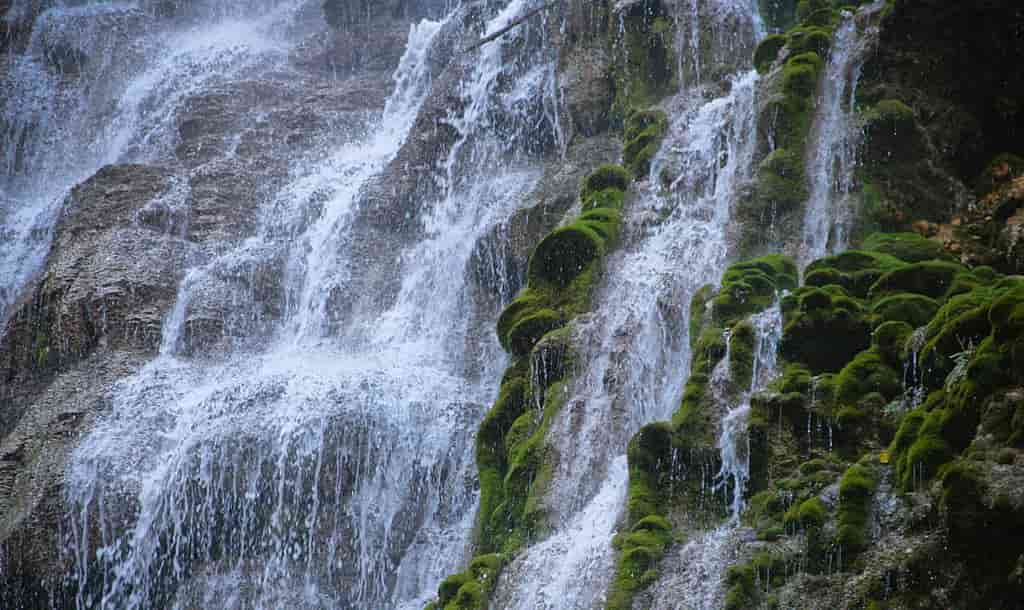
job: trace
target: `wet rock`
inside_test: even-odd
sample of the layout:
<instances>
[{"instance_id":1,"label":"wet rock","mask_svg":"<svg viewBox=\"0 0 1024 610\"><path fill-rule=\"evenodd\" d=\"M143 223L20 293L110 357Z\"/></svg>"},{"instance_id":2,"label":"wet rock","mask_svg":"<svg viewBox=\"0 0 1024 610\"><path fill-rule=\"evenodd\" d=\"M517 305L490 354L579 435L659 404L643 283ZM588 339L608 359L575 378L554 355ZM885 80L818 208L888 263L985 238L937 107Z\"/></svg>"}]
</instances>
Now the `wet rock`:
<instances>
[{"instance_id":1,"label":"wet rock","mask_svg":"<svg viewBox=\"0 0 1024 610\"><path fill-rule=\"evenodd\" d=\"M5 383L0 390L0 397L17 394L17 384L46 377L84 357L97 348L124 348L152 351L158 345L163 316L171 304L187 261L195 260L194 246L135 222L138 211L168 191L171 175L164 169L138 165L107 166L72 191L61 216L43 274L37 286L20 301L0 340L0 365ZM0 412L0 433L10 429L21 414L11 407Z\"/></svg>"}]
</instances>

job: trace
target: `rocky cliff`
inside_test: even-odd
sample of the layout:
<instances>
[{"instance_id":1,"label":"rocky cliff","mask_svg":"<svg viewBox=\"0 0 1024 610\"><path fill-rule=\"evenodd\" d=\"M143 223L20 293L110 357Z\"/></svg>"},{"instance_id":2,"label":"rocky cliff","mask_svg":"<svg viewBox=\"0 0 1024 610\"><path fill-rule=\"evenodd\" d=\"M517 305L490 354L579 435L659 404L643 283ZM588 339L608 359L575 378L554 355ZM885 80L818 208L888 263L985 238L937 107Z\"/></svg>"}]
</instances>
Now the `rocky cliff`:
<instances>
[{"instance_id":1,"label":"rocky cliff","mask_svg":"<svg viewBox=\"0 0 1024 610\"><path fill-rule=\"evenodd\" d=\"M0 214L4 279L0 294L0 605L6 608L234 607L625 608L1020 608L1024 593L1024 282L1024 72L1014 67L1024 47L1024 10L1002 3L673 0L228 2L193 0L132 5L0 2L0 78L12 93L0 101L3 166Z\"/></svg>"}]
</instances>

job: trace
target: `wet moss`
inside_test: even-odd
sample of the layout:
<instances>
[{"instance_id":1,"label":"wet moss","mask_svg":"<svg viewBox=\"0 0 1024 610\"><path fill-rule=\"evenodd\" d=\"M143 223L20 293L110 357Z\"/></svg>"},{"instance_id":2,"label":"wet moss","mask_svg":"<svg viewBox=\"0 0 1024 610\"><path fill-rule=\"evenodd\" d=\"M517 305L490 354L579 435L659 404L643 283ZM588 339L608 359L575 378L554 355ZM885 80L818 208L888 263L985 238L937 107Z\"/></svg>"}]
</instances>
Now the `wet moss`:
<instances>
[{"instance_id":1,"label":"wet moss","mask_svg":"<svg viewBox=\"0 0 1024 610\"><path fill-rule=\"evenodd\" d=\"M913 332L913 327L905 322L899 321L889 321L878 326L872 335L872 343L875 350L881 355L884 362L891 367L901 367L904 361L903 357L904 347L908 339Z\"/></svg>"},{"instance_id":2,"label":"wet moss","mask_svg":"<svg viewBox=\"0 0 1024 610\"><path fill-rule=\"evenodd\" d=\"M754 64L758 72L762 74L767 73L778 57L780 52L788 42L788 37L782 34L773 34L768 36L758 44L754 56Z\"/></svg>"},{"instance_id":3,"label":"wet moss","mask_svg":"<svg viewBox=\"0 0 1024 610\"><path fill-rule=\"evenodd\" d=\"M789 33L790 38L789 47L791 53L796 54L812 52L822 57L827 57L831 48L832 42L832 33L830 28L808 25L791 30Z\"/></svg>"},{"instance_id":4,"label":"wet moss","mask_svg":"<svg viewBox=\"0 0 1024 610\"><path fill-rule=\"evenodd\" d=\"M537 343L546 333L564 326L565 321L559 312L546 308L533 311L517 320L508 333L507 340L510 352L514 356L523 356L529 353Z\"/></svg>"},{"instance_id":5,"label":"wet moss","mask_svg":"<svg viewBox=\"0 0 1024 610\"><path fill-rule=\"evenodd\" d=\"M730 333L729 346L729 359L730 381L735 391L745 391L751 386L754 361L754 352L756 340L756 334L753 326L747 319L733 326Z\"/></svg>"},{"instance_id":6,"label":"wet moss","mask_svg":"<svg viewBox=\"0 0 1024 610\"><path fill-rule=\"evenodd\" d=\"M632 178L628 170L621 166L608 164L599 167L584 179L580 193L581 201L585 201L594 194L609 189L615 189L624 192L629 188Z\"/></svg>"},{"instance_id":7,"label":"wet moss","mask_svg":"<svg viewBox=\"0 0 1024 610\"><path fill-rule=\"evenodd\" d=\"M855 300L815 287L803 287L793 294L798 306L786 311L784 317L785 325L780 347L781 354L789 361L805 364L813 373L837 371L870 344L870 325L861 305Z\"/></svg>"},{"instance_id":8,"label":"wet moss","mask_svg":"<svg viewBox=\"0 0 1024 610\"><path fill-rule=\"evenodd\" d=\"M804 180L803 161L798 152L782 148L775 150L762 161L757 170L757 196L761 201L771 205L777 210L790 210L799 205L806 200L808 193Z\"/></svg>"},{"instance_id":9,"label":"wet moss","mask_svg":"<svg viewBox=\"0 0 1024 610\"><path fill-rule=\"evenodd\" d=\"M671 523L667 519L667 504L666 482L672 477L672 426L663 422L645 425L631 440L627 454L630 474L627 507L628 534L618 534L612 542L619 554L606 608L624 610L632 607L632 600L636 593L651 584L657 577L656 566L673 540Z\"/></svg>"},{"instance_id":10,"label":"wet moss","mask_svg":"<svg viewBox=\"0 0 1024 610\"><path fill-rule=\"evenodd\" d=\"M626 139L623 151L623 159L632 174L641 180L647 177L650 171L650 163L658 151L668 127L667 117L662 111L651 111L633 112L627 119Z\"/></svg>"},{"instance_id":11,"label":"wet moss","mask_svg":"<svg viewBox=\"0 0 1024 610\"><path fill-rule=\"evenodd\" d=\"M796 282L796 269L791 259L774 255L759 258L731 266L723 276L722 283L717 296L711 300L712 316L714 323L719 326L726 327L753 313L764 309L773 303L779 292L794 287Z\"/></svg>"},{"instance_id":12,"label":"wet moss","mask_svg":"<svg viewBox=\"0 0 1024 610\"><path fill-rule=\"evenodd\" d=\"M963 266L952 262L942 261L925 261L919 263L911 264L889 271L882 275L870 289L869 297L873 300L890 293L905 292L920 294L933 298L940 298L944 297L953 283L954 277L967 271Z\"/></svg>"},{"instance_id":13,"label":"wet moss","mask_svg":"<svg viewBox=\"0 0 1024 610\"><path fill-rule=\"evenodd\" d=\"M897 293L882 298L876 301L871 308L872 319L875 324L879 325L889 322L904 322L915 328L922 327L929 323L938 311L940 306L936 300L926 296L912 293Z\"/></svg>"},{"instance_id":14,"label":"wet moss","mask_svg":"<svg viewBox=\"0 0 1024 610\"><path fill-rule=\"evenodd\" d=\"M840 409L836 419L841 428L842 436L845 440L858 439L865 433L865 424L877 420L881 415L879 407L898 396L902 390L902 380L900 374L888 364L875 347L860 353L843 368L836 377L835 400ZM864 400L875 393L881 396L881 401Z\"/></svg>"},{"instance_id":15,"label":"wet moss","mask_svg":"<svg viewBox=\"0 0 1024 610\"><path fill-rule=\"evenodd\" d=\"M954 258L945 249L940 242L926 238L916 233L874 233L865 238L861 248L867 250L889 255L908 263L917 263L932 260L941 260L950 261Z\"/></svg>"},{"instance_id":16,"label":"wet moss","mask_svg":"<svg viewBox=\"0 0 1024 610\"><path fill-rule=\"evenodd\" d=\"M839 507L837 513L837 528L836 543L843 547L848 556L862 551L867 546L867 540L871 501L877 482L874 472L864 465L855 464L845 472L840 482L839 493Z\"/></svg>"},{"instance_id":17,"label":"wet moss","mask_svg":"<svg viewBox=\"0 0 1024 610\"><path fill-rule=\"evenodd\" d=\"M900 100L892 99L887 99L879 102L864 113L865 127L865 137L870 140L870 145L875 151L894 156L897 161L911 157L916 148L920 146L920 138L917 133L916 123L913 110Z\"/></svg>"},{"instance_id":18,"label":"wet moss","mask_svg":"<svg viewBox=\"0 0 1024 610\"><path fill-rule=\"evenodd\" d=\"M624 204L625 198L625 192L615 187L611 187L601 190L589 193L582 201L582 208L584 212L602 208L606 209L621 210Z\"/></svg>"},{"instance_id":19,"label":"wet moss","mask_svg":"<svg viewBox=\"0 0 1024 610\"><path fill-rule=\"evenodd\" d=\"M504 562L502 556L497 554L477 556L471 562L467 571L447 577L439 586L437 598L428 604L425 610L486 610L489 605L489 598L495 587Z\"/></svg>"},{"instance_id":20,"label":"wet moss","mask_svg":"<svg viewBox=\"0 0 1024 610\"><path fill-rule=\"evenodd\" d=\"M559 286L567 285L578 276L592 263L600 259L605 253L605 239L591 227L583 223L577 222L555 230L547 236L539 243L529 261L528 274L531 281L549 282Z\"/></svg>"}]
</instances>

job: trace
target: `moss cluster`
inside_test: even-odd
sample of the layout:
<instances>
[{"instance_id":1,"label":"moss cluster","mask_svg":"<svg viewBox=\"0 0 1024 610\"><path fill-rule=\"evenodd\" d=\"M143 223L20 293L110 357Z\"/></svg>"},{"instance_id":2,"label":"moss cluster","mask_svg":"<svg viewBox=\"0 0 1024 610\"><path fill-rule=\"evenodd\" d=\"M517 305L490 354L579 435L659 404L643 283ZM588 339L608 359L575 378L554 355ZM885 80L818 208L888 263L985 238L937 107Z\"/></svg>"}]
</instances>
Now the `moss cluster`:
<instances>
[{"instance_id":1,"label":"moss cluster","mask_svg":"<svg viewBox=\"0 0 1024 610\"><path fill-rule=\"evenodd\" d=\"M504 563L503 556L496 554L477 556L471 561L467 571L447 577L439 586L437 599L429 603L424 610L486 610L489 606L489 598L495 587Z\"/></svg>"},{"instance_id":2,"label":"moss cluster","mask_svg":"<svg viewBox=\"0 0 1024 610\"><path fill-rule=\"evenodd\" d=\"M725 330L731 330L729 367L744 387L749 386L753 358L754 336L747 318L771 305L780 291L795 288L798 272L792 259L775 255L735 264L726 271L718 291L706 287L698 292L691 305L691 332L695 337L691 372L680 407L670 422L658 422L643 427L631 440L628 452L630 480L627 504L628 534L617 537L618 563L607 605L610 609L631 608L635 594L658 578L657 563L674 539L669 517L671 507L685 505L697 512L708 512L714 520L720 518L725 502L712 506L703 505L708 500L701 493L702 480L692 473L714 474L720 458L714 442L715 425L706 403L710 374L726 354Z\"/></svg>"},{"instance_id":3,"label":"moss cluster","mask_svg":"<svg viewBox=\"0 0 1024 610\"><path fill-rule=\"evenodd\" d=\"M668 117L662 110L633 110L627 117L624 137L625 143L623 154L623 160L627 167L637 179L643 179L649 174L651 161L660 148L663 139L668 129Z\"/></svg>"},{"instance_id":4,"label":"moss cluster","mask_svg":"<svg viewBox=\"0 0 1024 610\"><path fill-rule=\"evenodd\" d=\"M612 76L616 94L612 110L623 121L632 109L649 107L678 88L677 63L675 53L675 21L659 2L641 2L628 4L617 16L619 23L615 29L619 37L613 46L618 52Z\"/></svg>"},{"instance_id":5,"label":"moss cluster","mask_svg":"<svg viewBox=\"0 0 1024 610\"><path fill-rule=\"evenodd\" d=\"M922 406L904 416L891 449L896 459L897 477L902 489L909 490L918 488L941 471L942 467L971 444L986 406L1001 389L1017 385L1024 381L1024 340L1024 280L1015 277L991 280L969 292L956 295L946 301L925 328L925 343L920 356L926 374L923 380L932 393ZM1007 433L1004 437L1009 444L1013 435Z\"/></svg>"},{"instance_id":6,"label":"moss cluster","mask_svg":"<svg viewBox=\"0 0 1024 610\"><path fill-rule=\"evenodd\" d=\"M872 500L886 478L899 490L928 492L935 477L941 479L944 523L956 553L971 553L971 537L999 522L1009 531L1024 533L1020 512L1000 508L992 487L980 473L993 472L992 467L974 468L980 458L1005 467L1018 463L1024 428L1024 402L1018 389L1024 381L1024 278L1001 276L987 268L971 269L951 261L937 243L915 234L872 234L856 249L812 263L805 272L805 284L783 299L784 329L779 376L766 391L753 395L749 421L751 456L751 496L744 518L770 552L802 551L787 567L796 572L819 573L836 569L857 571L865 569L863 551L870 546ZM730 571L728 598L733 607L755 607L770 603L771 588L747 562ZM1004 580L990 583L992 590L1005 591L1005 579L1020 554L1019 549L994 559L991 572ZM886 599L886 593L868 588L871 599ZM909 402L910 390L928 399ZM838 482L838 495L828 489ZM1004 541L991 543L1006 550Z\"/></svg>"},{"instance_id":7,"label":"moss cluster","mask_svg":"<svg viewBox=\"0 0 1024 610\"><path fill-rule=\"evenodd\" d=\"M568 322L590 308L591 293L601 270L601 258L614 245L621 220L620 210L631 176L622 166L601 166L584 179L580 195L585 211L573 222L552 231L536 247L529 261L526 288L504 309L496 324L500 343L516 360L506 373L497 401L486 417L477 436L477 457L481 486L477 542L480 550L512 553L535 534L544 517L540 499L550 475L545 440L551 422L565 398L566 378L573 355Z\"/></svg>"},{"instance_id":8,"label":"moss cluster","mask_svg":"<svg viewBox=\"0 0 1024 610\"><path fill-rule=\"evenodd\" d=\"M742 237L744 251L755 251L757 243L765 238L754 228L765 222L777 223L796 214L808 197L807 182L804 165L807 138L812 125L820 79L823 73L837 19L831 6L822 6L806 13L796 10L795 15L799 23L784 33L771 35L762 41L755 50L754 65L759 72L767 75L767 99L760 122L767 130L766 143L770 151L758 166L752 187L743 198L739 212L746 221L747 230Z\"/></svg>"},{"instance_id":9,"label":"moss cluster","mask_svg":"<svg viewBox=\"0 0 1024 610\"><path fill-rule=\"evenodd\" d=\"M866 548L871 500L877 485L877 477L869 467L861 464L854 464L844 473L839 487L838 529L835 542L843 547L848 557Z\"/></svg>"}]
</instances>

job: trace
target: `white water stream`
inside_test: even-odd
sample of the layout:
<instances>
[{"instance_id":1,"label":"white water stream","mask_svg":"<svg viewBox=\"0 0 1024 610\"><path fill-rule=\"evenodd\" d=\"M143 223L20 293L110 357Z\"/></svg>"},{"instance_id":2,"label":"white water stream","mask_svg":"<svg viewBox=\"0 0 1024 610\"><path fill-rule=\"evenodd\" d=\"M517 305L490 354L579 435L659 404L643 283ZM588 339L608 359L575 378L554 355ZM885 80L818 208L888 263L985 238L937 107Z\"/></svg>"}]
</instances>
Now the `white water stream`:
<instances>
[{"instance_id":1,"label":"white water stream","mask_svg":"<svg viewBox=\"0 0 1024 610\"><path fill-rule=\"evenodd\" d=\"M423 202L418 233L391 243L399 264L397 293L367 300L385 305L354 310L337 335L330 332L331 294L350 287L352 245L362 237L360 190L395 158L432 87L431 64L441 29L458 27L458 7L447 22L424 22L412 28L388 106L365 130L368 135L338 147L318 161L297 163L288 182L262 205L256 234L188 272L165 324L160 357L114 389L112 408L76 449L68 477L65 549L79 608L337 608L416 607L433 594L439 580L460 565L470 536L475 502L472 434L493 397L505 358L492 335L467 336L473 314L467 268L474 245L521 206L539 175L538 141L560 144L553 62L540 28L526 28L459 60L467 63L456 89L463 102L447 119L458 135L438 174L442 195ZM258 264L283 257L287 312L264 344L230 343L225 350L192 355L189 316L218 289L224 271ZM252 63L273 61L257 52L266 35L261 18L231 22L236 39L223 40L218 22L188 35L189 48L201 55L226 45ZM492 16L484 31L496 31L537 3L515 0Z\"/></svg>"},{"instance_id":2,"label":"white water stream","mask_svg":"<svg viewBox=\"0 0 1024 610\"><path fill-rule=\"evenodd\" d=\"M854 104L862 66L877 37L877 25L865 26L865 20L883 7L885 2L876 2L861 10L858 15L844 10L842 21L835 33L826 68L821 80L819 103L809 138L805 163L809 184L809 200L806 206L801 245L798 256L801 268L817 259L846 249L855 212L856 154L861 142L861 129L858 124Z\"/></svg>"},{"instance_id":3,"label":"white water stream","mask_svg":"<svg viewBox=\"0 0 1024 610\"><path fill-rule=\"evenodd\" d=\"M718 82L700 80L699 57L680 64L692 72L693 83L665 105L672 122L661 151L652 164L651 175L628 210L626 247L609 258L607 275L594 314L580 335L591 338L582 348L587 364L572 388L573 393L554 422L550 437L557 467L546 505L556 532L518 557L504 572L496 594L497 606L508 608L601 608L615 558L610 544L625 500L628 476L624 455L629 438L644 424L669 418L679 403L690 360L686 321L691 297L701 286L718 280L727 263L728 251L725 235L740 186L750 175L754 157L757 75L747 67L726 78L726 95L715 98ZM704 42L721 54L752 48L760 25L747 1L714 0L685 7L677 22L683 31L698 32L689 25L696 19L718 38ZM680 38L680 53L702 52L689 38ZM661 174L672 176L671 184L660 184Z\"/></svg>"}]
</instances>

